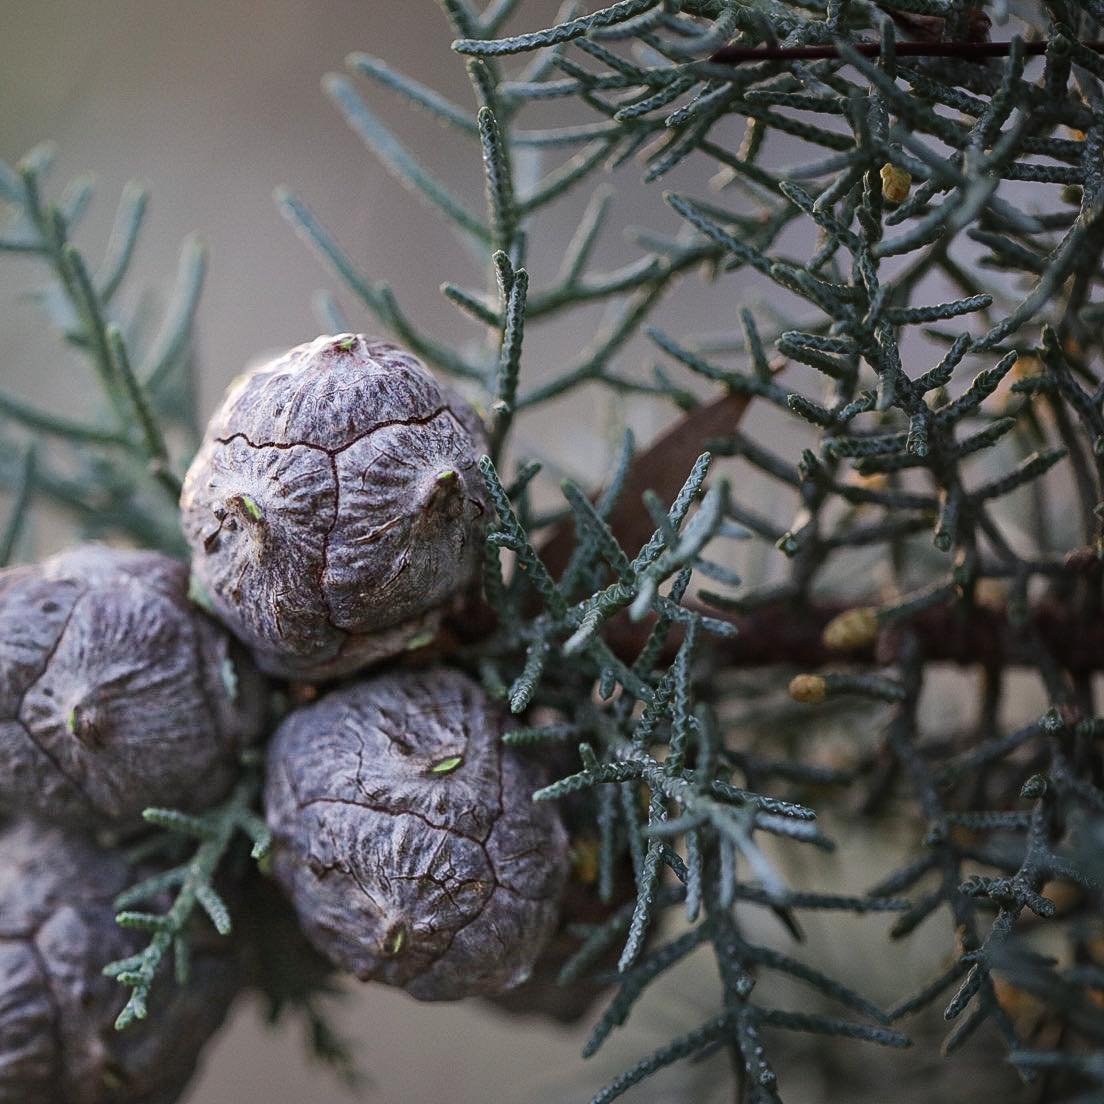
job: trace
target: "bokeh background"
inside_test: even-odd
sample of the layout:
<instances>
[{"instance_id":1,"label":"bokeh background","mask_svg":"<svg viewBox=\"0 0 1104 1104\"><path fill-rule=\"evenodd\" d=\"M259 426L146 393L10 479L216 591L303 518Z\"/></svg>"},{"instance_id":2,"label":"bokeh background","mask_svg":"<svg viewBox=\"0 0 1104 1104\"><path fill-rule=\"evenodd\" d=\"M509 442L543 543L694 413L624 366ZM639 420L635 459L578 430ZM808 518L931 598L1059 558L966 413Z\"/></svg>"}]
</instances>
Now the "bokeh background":
<instances>
[{"instance_id":1,"label":"bokeh background","mask_svg":"<svg viewBox=\"0 0 1104 1104\"><path fill-rule=\"evenodd\" d=\"M93 170L100 194L80 233L94 255L107 232L118 191L132 177L149 183L153 200L131 282L169 291L181 238L198 230L211 250L198 331L202 410L210 410L226 383L252 359L313 337L319 326L310 306L314 289L335 284L279 217L270 195L275 184L287 184L308 199L368 275L391 282L407 312L444 340L464 342L474 334L437 290L444 279L471 281L473 270L466 248L364 150L320 91L319 78L355 49L367 50L466 104L471 98L463 66L449 50L450 30L433 0L229 0L0 0L0 157L12 162L44 137L59 142L58 178ZM663 981L598 1059L584 1065L578 1053L587 1031L504 1014L477 1002L431 1007L379 986L353 986L335 1018L370 1079L364 1098L379 1102L578 1102L634 1059L713 1013L714 987L708 966L693 961ZM300 1030L293 1023L270 1032L247 997L210 1049L188 1104L335 1102L354 1099L307 1059ZM797 1104L859 1100L907 1102L933 1100L949 1083L937 1053L936 1026L910 1025L920 1044L905 1054L884 1055L855 1042L776 1041L787 1100ZM61 411L80 411L89 393L25 291L35 283L32 263L0 264L0 373L4 388ZM522 450L549 460L551 469L592 483L625 423L645 438L671 417L671 409L591 390L521 423ZM807 923L811 959L887 1005L902 994L902 977L935 973L948 942L945 920L889 955L883 951L888 918L873 917L833 923L814 917ZM479 162L471 147L378 89L364 88L372 106L472 208L482 203ZM859 891L892 865L885 841L831 822L845 858L823 857L807 869L789 848L788 871L809 888ZM715 287L697 282L683 286L659 318L675 335L734 327L738 306L731 282ZM732 1098L727 1067L719 1058L651 1080L633 1099L700 1104ZM553 373L584 345L601 311L555 325L526 345L525 374L530 383ZM618 174L616 231L638 222L673 232L677 222L632 164ZM580 211L570 202L533 231L531 267L537 280L552 274ZM792 506L772 500L751 472L741 471L736 488L743 501L782 520ZM971 679L961 675L940 702L952 722L972 696ZM972 1069L995 1062L984 1039L952 1077L959 1091ZM772 411L756 409L749 425L757 435L793 432ZM646 371L655 353L641 340L621 357L627 371ZM545 25L556 12L549 0L530 0L524 7L525 26ZM598 258L611 265L635 254L615 231ZM708 168L690 163L675 183L701 192ZM810 995L797 988L779 990L782 1007L813 1008ZM43 553L66 537L47 522L34 534ZM1003 1092L1013 1081L988 1070L987 1092ZM765 922L762 937L784 946L785 933ZM344 298L357 328L371 328L371 321ZM902 846L916 834L905 824Z\"/></svg>"}]
</instances>

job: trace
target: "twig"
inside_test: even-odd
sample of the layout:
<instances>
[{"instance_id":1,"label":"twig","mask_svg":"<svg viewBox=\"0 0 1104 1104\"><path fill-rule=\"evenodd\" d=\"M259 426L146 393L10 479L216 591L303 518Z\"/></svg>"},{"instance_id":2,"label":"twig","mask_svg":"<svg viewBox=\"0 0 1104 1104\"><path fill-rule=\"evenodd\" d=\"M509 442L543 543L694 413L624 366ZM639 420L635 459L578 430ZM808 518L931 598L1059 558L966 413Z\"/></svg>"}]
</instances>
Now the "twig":
<instances>
[{"instance_id":1,"label":"twig","mask_svg":"<svg viewBox=\"0 0 1104 1104\"><path fill-rule=\"evenodd\" d=\"M709 62L722 65L733 65L758 61L822 60L842 60L845 56L833 45L819 45L788 47L749 47L730 45L721 48L708 58ZM892 49L898 57L946 57L964 60L977 60L1009 56L1013 42L897 42ZM876 58L881 54L880 43L864 42L855 44L851 48L862 56ZM1043 41L1023 42L1023 53L1028 56L1039 56L1045 54L1048 44ZM1098 53L1104 52L1104 41L1091 41L1080 44L1085 48Z\"/></svg>"},{"instance_id":2,"label":"twig","mask_svg":"<svg viewBox=\"0 0 1104 1104\"><path fill-rule=\"evenodd\" d=\"M776 601L746 613L721 612L691 599L684 603L688 609L731 622L739 630L735 636L720 639L714 644L723 663L744 667L787 665L810 669L832 664L893 663L898 656L894 631L886 630L878 642L843 653L828 646L823 639L824 628L840 614L865 604L861 599L846 601L802 602ZM954 604L942 604L918 613L909 623L926 661L965 665L999 663L1008 666L1031 667L1038 661L1033 649L1004 609L975 606L967 620ZM1047 597L1030 607L1029 621L1064 669L1076 674L1104 669L1104 626L1072 605ZM650 624L619 618L609 621L606 639L613 651L621 657L634 657L646 640ZM674 626L664 649L664 660L672 658L681 640L681 626Z\"/></svg>"},{"instance_id":3,"label":"twig","mask_svg":"<svg viewBox=\"0 0 1104 1104\"><path fill-rule=\"evenodd\" d=\"M36 447L32 444L27 446L22 455L9 520L0 538L0 569L9 565L22 532L35 482L36 462Z\"/></svg>"}]
</instances>

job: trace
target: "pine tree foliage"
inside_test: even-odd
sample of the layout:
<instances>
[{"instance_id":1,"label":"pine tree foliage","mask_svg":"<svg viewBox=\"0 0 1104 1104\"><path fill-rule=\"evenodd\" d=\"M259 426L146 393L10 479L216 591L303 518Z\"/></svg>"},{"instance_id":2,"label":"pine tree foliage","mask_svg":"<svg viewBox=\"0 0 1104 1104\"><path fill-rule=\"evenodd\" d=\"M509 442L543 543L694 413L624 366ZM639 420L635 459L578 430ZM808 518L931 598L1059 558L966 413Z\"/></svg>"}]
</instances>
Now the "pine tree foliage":
<instances>
[{"instance_id":1,"label":"pine tree foliage","mask_svg":"<svg viewBox=\"0 0 1104 1104\"><path fill-rule=\"evenodd\" d=\"M188 974L190 925L195 914L202 910L219 936L229 936L233 927L229 908L214 884L215 876L235 834L240 830L253 839L252 858L264 860L272 843L268 828L253 810L258 788L256 775L246 777L224 803L195 816L171 809L148 808L143 814L146 821L171 835L195 841L195 852L184 862L164 869L127 889L116 901L118 925L151 932L151 940L145 949L134 956L107 964L104 972L132 990L115 1023L118 1031L147 1016L148 996L166 955L172 949L177 981L186 985ZM167 891L175 891L171 907L163 913L136 910L133 906L152 901Z\"/></svg>"},{"instance_id":2,"label":"pine tree foliage","mask_svg":"<svg viewBox=\"0 0 1104 1104\"><path fill-rule=\"evenodd\" d=\"M97 266L93 266L71 239L94 194L92 178L81 175L68 183L56 201L48 201L42 187L56 155L51 145L42 145L28 153L15 169L0 163L0 201L12 211L0 235L0 252L38 261L52 279L32 293L66 344L78 350L99 382L103 405L85 421L72 421L0 392L1 484L15 491L16 501L2 562L8 562L31 494L40 494L72 516L85 535L93 536L115 531L144 546L179 552L183 548L174 513L180 483L168 451L167 435L175 430L197 435L190 337L206 264L203 247L192 237L183 244L174 291L151 337L147 311L122 311L117 299L134 254L147 206L147 190L135 181L127 185L119 199L114 225ZM17 441L17 429L50 445L35 452Z\"/></svg>"},{"instance_id":3,"label":"pine tree foliage","mask_svg":"<svg viewBox=\"0 0 1104 1104\"><path fill-rule=\"evenodd\" d=\"M470 108L360 52L324 88L366 147L471 246L480 264L473 281L441 288L482 337L462 350L424 330L297 194L277 192L279 208L380 327L485 401L492 446L481 467L496 517L487 540L482 606L453 651L519 719L505 740L568 765L535 799L565 802L597 857L592 886L609 919L577 928L578 949L559 971L562 984L613 965L614 989L585 1046L592 1055L629 1016L655 980L694 953L713 957L721 1006L599 1090L593 1102L611 1101L670 1064L727 1048L746 1102L782 1101L786 1077L769 1058L775 1029L906 1046L906 1018L937 1004L949 1022L948 1055L990 1024L1024 1079L1042 1078L1047 1099L1096 1100L1104 1083L1103 801L1099 691L1104 497L1104 3L977 4L962 0L624 0L596 10L568 2L553 25L536 28L519 0L440 0L473 86ZM45 156L38 151L0 181L16 215L0 246L42 257L57 279L46 300L67 339L89 355L117 422L74 425L0 395L2 417L90 457L74 484L53 471L46 452L12 449L0 472L17 497L6 552L35 493L60 501L90 525L84 487L109 496L118 528L143 543L172 545L141 481L173 484L163 433L163 390L184 365L199 263L191 246L163 335L131 370L124 326L110 308L141 218L140 193L127 191L103 266L92 277L66 237L87 198L79 181L51 206L38 193ZM517 455L513 431L533 410L581 386L663 397L682 412L662 450L637 451L629 434L608 478L562 486L563 509L541 515L532 503L540 466ZM788 951L751 941L744 919L750 909L769 909L796 935L802 910L891 913L890 941L941 923L950 959L888 1011ZM860 898L789 884L775 857L789 848L831 849L813 806L831 802L872 818L893 796L907 798L915 818L915 849ZM664 195L682 230L638 233L639 258L607 272L592 263L613 202L603 177L637 159L650 183L687 164L714 186ZM471 210L371 109L380 89L397 95L467 138L485 176L486 210ZM665 295L693 295L697 272L729 288L739 331L706 341L650 325ZM600 303L611 310L571 363L544 380L527 373L526 340L543 321ZM529 280L529 228L570 192L591 188L593 197L549 284ZM933 729L921 699L948 662L980 671L976 719L964 732ZM764 475L794 510L786 528L744 503L717 469L730 456ZM819 727L846 707L870 730L843 765L824 766L810 754ZM799 980L839 1007L838 1015L772 1006L755 991L771 971ZM751 709L732 674L751 665L792 674L790 704ZM775 582L747 590L727 565L729 540L761 541L780 569ZM809 443L791 456L754 439L754 411L765 403L780 409ZM1035 677L1049 702L1042 715L1009 722L1010 677L1021 669ZM890 585L838 594L830 582L874 552ZM626 346L641 333L653 342L665 365L646 381L624 367ZM560 100L578 107L578 121L540 127L530 116ZM190 885L186 865L167 872L220 927L221 909ZM1004 49L978 61L965 47L986 37L983 6ZM790 311L755 308L747 286L770 286ZM1033 1025L1017 1011L1025 993L1046 1009ZM768 752L744 733L787 732ZM801 149L802 161L779 168L775 148ZM324 317L346 328L333 298L320 296Z\"/></svg>"}]
</instances>

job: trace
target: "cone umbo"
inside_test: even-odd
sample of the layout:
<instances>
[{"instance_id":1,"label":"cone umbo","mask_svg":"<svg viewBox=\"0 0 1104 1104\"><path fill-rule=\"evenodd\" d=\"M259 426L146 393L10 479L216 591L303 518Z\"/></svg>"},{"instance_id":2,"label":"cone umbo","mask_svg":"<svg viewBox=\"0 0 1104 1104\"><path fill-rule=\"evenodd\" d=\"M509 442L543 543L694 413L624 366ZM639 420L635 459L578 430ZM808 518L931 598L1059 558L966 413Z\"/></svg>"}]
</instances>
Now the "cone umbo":
<instances>
[{"instance_id":1,"label":"cone umbo","mask_svg":"<svg viewBox=\"0 0 1104 1104\"><path fill-rule=\"evenodd\" d=\"M0 1104L168 1104L179 1097L193 1072L202 1047L219 1026L241 983L236 958L228 946L194 946L188 984L158 986L148 1019L118 1033L113 1023L126 999L123 989L101 971L108 962L137 953L149 935L117 926L112 899L134 881L134 872L119 851L98 848L82 836L25 820L0 834Z\"/></svg>"},{"instance_id":2,"label":"cone umbo","mask_svg":"<svg viewBox=\"0 0 1104 1104\"><path fill-rule=\"evenodd\" d=\"M541 779L538 766L502 744L503 717L477 684L457 671L437 668L376 676L335 692L285 718L269 749L266 786L267 817L274 836L274 872L295 906L307 937L335 962L360 977L400 986L421 1000L450 999L505 990L524 981L554 928L567 867L567 837L554 807L530 800Z\"/></svg>"},{"instance_id":3,"label":"cone umbo","mask_svg":"<svg viewBox=\"0 0 1104 1104\"><path fill-rule=\"evenodd\" d=\"M239 749L257 734L264 710L259 675L227 634L188 600L188 568L169 557L153 552L126 551L89 543L36 565L0 572L0 811L41 815L56 823L120 822L135 819L151 804L199 809L221 798L234 778Z\"/></svg>"},{"instance_id":4,"label":"cone umbo","mask_svg":"<svg viewBox=\"0 0 1104 1104\"><path fill-rule=\"evenodd\" d=\"M181 502L183 528L193 551L193 573L222 620L254 649L259 665L269 673L304 679L323 679L350 672L402 651L435 630L448 602L475 577L486 505L476 461L485 448L478 418L463 400L439 384L414 356L387 342L349 334L320 337L245 375L232 387L210 423L204 444L186 476Z\"/></svg>"}]
</instances>

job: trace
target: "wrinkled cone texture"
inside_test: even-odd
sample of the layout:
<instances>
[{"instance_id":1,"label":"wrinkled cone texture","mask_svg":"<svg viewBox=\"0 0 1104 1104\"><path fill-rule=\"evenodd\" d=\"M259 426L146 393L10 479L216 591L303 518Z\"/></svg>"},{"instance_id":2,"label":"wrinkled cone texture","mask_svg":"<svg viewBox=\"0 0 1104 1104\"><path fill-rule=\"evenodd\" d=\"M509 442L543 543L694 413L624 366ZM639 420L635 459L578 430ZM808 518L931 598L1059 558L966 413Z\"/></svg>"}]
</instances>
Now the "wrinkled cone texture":
<instances>
[{"instance_id":1,"label":"wrinkled cone texture","mask_svg":"<svg viewBox=\"0 0 1104 1104\"><path fill-rule=\"evenodd\" d=\"M478 566L486 504L476 461L485 448L479 419L463 400L440 385L415 357L388 343L354 334L318 338L247 374L234 385L210 423L204 443L185 480L181 503L183 528L193 551L193 573L221 619L254 649L259 666L271 674L315 681L349 673L421 642L435 630L450 600L473 580Z\"/></svg>"},{"instance_id":2,"label":"wrinkled cone texture","mask_svg":"<svg viewBox=\"0 0 1104 1104\"><path fill-rule=\"evenodd\" d=\"M336 963L361 977L400 986L421 1000L448 999L503 991L524 981L554 928L567 867L567 839L555 808L530 799L543 780L537 766L501 743L503 718L478 685L459 672L438 668L365 679L288 716L270 746L266 790L267 817L275 838L274 869L311 941Z\"/></svg>"},{"instance_id":3,"label":"wrinkled cone texture","mask_svg":"<svg viewBox=\"0 0 1104 1104\"><path fill-rule=\"evenodd\" d=\"M37 565L0 571L0 811L39 815L55 823L89 824L138 820L143 809L154 804L198 809L223 797L233 778L239 749L257 734L263 716L259 677L246 657L234 654L228 634L187 600L188 574L185 565L158 553L119 550L86 544Z\"/></svg>"}]
</instances>

